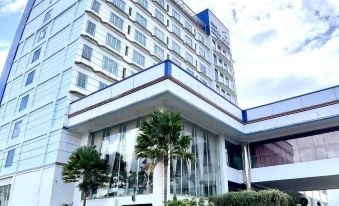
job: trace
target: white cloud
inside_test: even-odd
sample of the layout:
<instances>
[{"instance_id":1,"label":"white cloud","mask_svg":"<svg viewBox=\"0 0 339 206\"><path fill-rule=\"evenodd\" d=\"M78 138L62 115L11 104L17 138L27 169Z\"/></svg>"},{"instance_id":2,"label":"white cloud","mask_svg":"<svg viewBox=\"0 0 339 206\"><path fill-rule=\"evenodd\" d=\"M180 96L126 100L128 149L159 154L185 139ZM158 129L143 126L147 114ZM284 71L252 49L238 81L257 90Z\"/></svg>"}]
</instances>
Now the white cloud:
<instances>
[{"instance_id":1,"label":"white cloud","mask_svg":"<svg viewBox=\"0 0 339 206\"><path fill-rule=\"evenodd\" d=\"M3 49L5 50L0 50L0 74L1 74L6 60L8 52L8 49Z\"/></svg>"},{"instance_id":2,"label":"white cloud","mask_svg":"<svg viewBox=\"0 0 339 206\"><path fill-rule=\"evenodd\" d=\"M199 1L195 0L184 0L197 12L209 7L225 24L230 30L233 59L237 62L234 64L240 106L245 107L255 106L288 97L338 84L339 69L334 66L339 64L339 0L275 0L230 0L226 1L220 0Z\"/></svg>"},{"instance_id":3,"label":"white cloud","mask_svg":"<svg viewBox=\"0 0 339 206\"><path fill-rule=\"evenodd\" d=\"M8 52L10 47L10 43L9 41L5 41L0 39L0 74L1 74L6 60Z\"/></svg>"},{"instance_id":4,"label":"white cloud","mask_svg":"<svg viewBox=\"0 0 339 206\"><path fill-rule=\"evenodd\" d=\"M9 47L10 46L10 42L8 41L0 40L0 49Z\"/></svg>"},{"instance_id":5,"label":"white cloud","mask_svg":"<svg viewBox=\"0 0 339 206\"><path fill-rule=\"evenodd\" d=\"M25 4L26 6L28 0L1 0L4 1L0 3L0 14L17 13L17 12L21 13L25 7Z\"/></svg>"}]
</instances>

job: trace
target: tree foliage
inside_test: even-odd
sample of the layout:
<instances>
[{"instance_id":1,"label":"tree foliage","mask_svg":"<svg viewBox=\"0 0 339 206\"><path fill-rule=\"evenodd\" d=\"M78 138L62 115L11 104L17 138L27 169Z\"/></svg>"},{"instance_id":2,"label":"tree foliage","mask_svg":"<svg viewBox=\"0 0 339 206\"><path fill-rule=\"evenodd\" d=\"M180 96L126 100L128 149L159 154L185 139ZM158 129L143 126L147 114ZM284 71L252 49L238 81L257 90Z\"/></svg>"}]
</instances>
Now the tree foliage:
<instances>
[{"instance_id":1,"label":"tree foliage","mask_svg":"<svg viewBox=\"0 0 339 206\"><path fill-rule=\"evenodd\" d=\"M77 149L72 153L69 159L67 164L63 167L62 176L64 183L78 183L79 190L81 191L84 199L84 205L86 205L86 198L90 189L96 189L102 187L109 181L108 170L108 165L105 160L101 159L101 155L95 148L95 146L85 146Z\"/></svg>"},{"instance_id":2,"label":"tree foliage","mask_svg":"<svg viewBox=\"0 0 339 206\"><path fill-rule=\"evenodd\" d=\"M168 167L170 158L174 158L183 159L189 161L194 161L194 155L187 151L191 143L191 137L186 135L182 135L183 127L183 120L180 114L175 112L167 111L163 111L156 110L148 115L145 120L141 124L139 137L138 135L137 140L137 144L135 148L136 158L146 158L150 160L150 164L148 165L148 169L153 169L161 161L164 165L164 204L167 205L167 181Z\"/></svg>"}]
</instances>

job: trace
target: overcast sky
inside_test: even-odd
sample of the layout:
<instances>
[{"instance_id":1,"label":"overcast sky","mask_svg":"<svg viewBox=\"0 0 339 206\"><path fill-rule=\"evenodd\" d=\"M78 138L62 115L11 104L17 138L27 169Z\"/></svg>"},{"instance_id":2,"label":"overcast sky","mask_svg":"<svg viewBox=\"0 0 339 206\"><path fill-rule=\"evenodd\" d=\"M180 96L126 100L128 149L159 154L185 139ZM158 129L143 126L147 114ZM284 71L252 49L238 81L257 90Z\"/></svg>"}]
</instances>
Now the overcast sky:
<instances>
[{"instance_id":1,"label":"overcast sky","mask_svg":"<svg viewBox=\"0 0 339 206\"><path fill-rule=\"evenodd\" d=\"M239 103L242 108L246 108L321 89L339 84L339 0L229 0L184 0L196 13L209 7L230 30L233 57ZM0 0L0 68L2 68L22 10L27 0Z\"/></svg>"}]
</instances>

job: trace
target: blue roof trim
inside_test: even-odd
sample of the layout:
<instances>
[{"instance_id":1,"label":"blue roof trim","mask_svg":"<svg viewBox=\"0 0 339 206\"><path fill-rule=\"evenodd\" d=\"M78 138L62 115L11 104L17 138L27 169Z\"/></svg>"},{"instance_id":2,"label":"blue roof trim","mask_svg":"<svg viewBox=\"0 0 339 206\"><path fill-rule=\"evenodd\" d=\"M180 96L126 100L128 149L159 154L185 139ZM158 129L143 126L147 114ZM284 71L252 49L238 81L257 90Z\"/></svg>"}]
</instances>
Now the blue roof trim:
<instances>
[{"instance_id":1,"label":"blue roof trim","mask_svg":"<svg viewBox=\"0 0 339 206\"><path fill-rule=\"evenodd\" d=\"M248 122L247 111L246 110L242 110L242 120L245 124L246 123Z\"/></svg>"},{"instance_id":2,"label":"blue roof trim","mask_svg":"<svg viewBox=\"0 0 339 206\"><path fill-rule=\"evenodd\" d=\"M197 14L197 17L203 21L205 23L206 27L206 31L209 36L210 34L210 24L209 13L209 9L207 9Z\"/></svg>"},{"instance_id":3,"label":"blue roof trim","mask_svg":"<svg viewBox=\"0 0 339 206\"><path fill-rule=\"evenodd\" d=\"M7 81L11 70L12 64L15 58L22 35L24 31L25 26L27 22L32 9L35 2L35 0L29 0L22 15L20 22L15 34L10 50L9 50L5 65L3 69L3 70L0 81L0 104L2 101L5 90Z\"/></svg>"},{"instance_id":4,"label":"blue roof trim","mask_svg":"<svg viewBox=\"0 0 339 206\"><path fill-rule=\"evenodd\" d=\"M164 61L165 65L165 71L164 76L171 76L172 74L172 64L170 60L168 59Z\"/></svg>"}]
</instances>

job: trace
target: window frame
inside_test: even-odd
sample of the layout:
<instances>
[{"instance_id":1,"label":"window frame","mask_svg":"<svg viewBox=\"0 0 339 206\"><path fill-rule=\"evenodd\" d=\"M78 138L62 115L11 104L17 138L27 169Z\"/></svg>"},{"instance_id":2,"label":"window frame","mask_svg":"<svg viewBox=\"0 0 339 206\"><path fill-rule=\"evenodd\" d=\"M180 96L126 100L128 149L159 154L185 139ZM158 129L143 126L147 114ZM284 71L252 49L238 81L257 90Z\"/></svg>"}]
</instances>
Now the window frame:
<instances>
[{"instance_id":1,"label":"window frame","mask_svg":"<svg viewBox=\"0 0 339 206\"><path fill-rule=\"evenodd\" d=\"M53 9L50 9L50 10L46 12L44 18L43 23L45 23L51 19L52 15L52 13Z\"/></svg>"},{"instance_id":2,"label":"window frame","mask_svg":"<svg viewBox=\"0 0 339 206\"><path fill-rule=\"evenodd\" d=\"M137 42L145 47L146 47L147 37L140 32L139 30L135 29L134 36L134 40L137 41Z\"/></svg>"},{"instance_id":3,"label":"window frame","mask_svg":"<svg viewBox=\"0 0 339 206\"><path fill-rule=\"evenodd\" d=\"M139 52L135 50L133 50L133 56L132 58L133 62L143 67L145 67L145 65L146 57Z\"/></svg>"},{"instance_id":4,"label":"window frame","mask_svg":"<svg viewBox=\"0 0 339 206\"><path fill-rule=\"evenodd\" d=\"M42 48L41 47L37 49L33 52L32 60L31 63L33 63L39 60L41 55L41 52Z\"/></svg>"},{"instance_id":5,"label":"window frame","mask_svg":"<svg viewBox=\"0 0 339 206\"><path fill-rule=\"evenodd\" d=\"M25 85L26 86L31 85L29 84L33 83L35 75L35 70L30 71L27 75Z\"/></svg>"},{"instance_id":6,"label":"window frame","mask_svg":"<svg viewBox=\"0 0 339 206\"><path fill-rule=\"evenodd\" d=\"M86 44L83 45L82 56L81 54L82 58L83 58L89 61L91 61L93 53L93 48L89 46Z\"/></svg>"},{"instance_id":7,"label":"window frame","mask_svg":"<svg viewBox=\"0 0 339 206\"><path fill-rule=\"evenodd\" d=\"M91 36L95 37L96 29L96 24L91 21L92 20L87 20L86 31L86 33L90 34Z\"/></svg>"},{"instance_id":8,"label":"window frame","mask_svg":"<svg viewBox=\"0 0 339 206\"><path fill-rule=\"evenodd\" d=\"M82 89L85 90L87 89L88 79L88 75L87 75L83 73L78 71L76 82L76 85L77 87ZM84 79L81 78L84 77ZM84 84L83 86L81 85Z\"/></svg>"},{"instance_id":9,"label":"window frame","mask_svg":"<svg viewBox=\"0 0 339 206\"><path fill-rule=\"evenodd\" d=\"M15 153L15 149L10 149L12 150L7 151L7 155L5 164L5 168L11 167L13 164Z\"/></svg>"},{"instance_id":10,"label":"window frame","mask_svg":"<svg viewBox=\"0 0 339 206\"><path fill-rule=\"evenodd\" d=\"M29 94L26 95L21 98L21 99L19 107L19 112L20 112L26 109L28 105L29 98Z\"/></svg>"},{"instance_id":11,"label":"window frame","mask_svg":"<svg viewBox=\"0 0 339 206\"><path fill-rule=\"evenodd\" d=\"M92 10L96 13L99 14L101 9L101 4L98 0L94 0L92 1L91 10Z\"/></svg>"}]
</instances>

